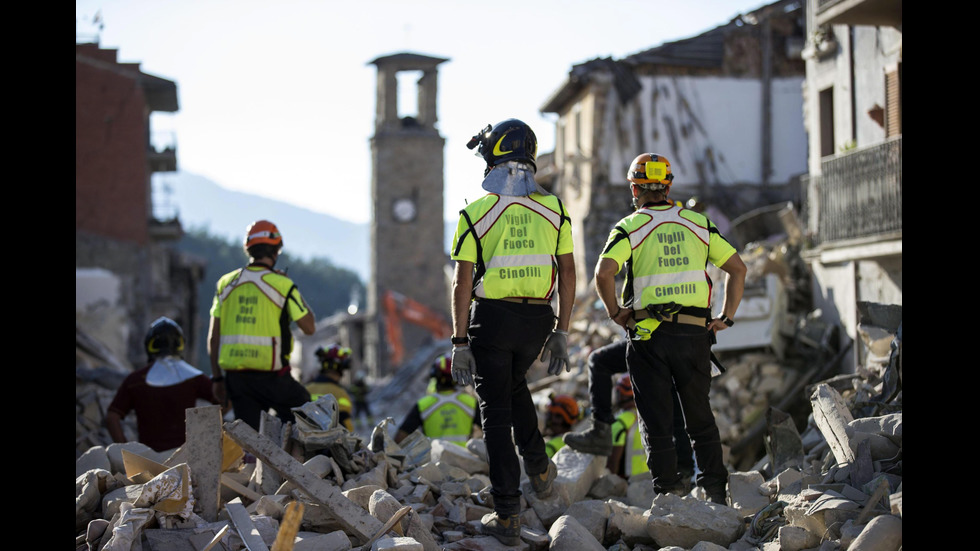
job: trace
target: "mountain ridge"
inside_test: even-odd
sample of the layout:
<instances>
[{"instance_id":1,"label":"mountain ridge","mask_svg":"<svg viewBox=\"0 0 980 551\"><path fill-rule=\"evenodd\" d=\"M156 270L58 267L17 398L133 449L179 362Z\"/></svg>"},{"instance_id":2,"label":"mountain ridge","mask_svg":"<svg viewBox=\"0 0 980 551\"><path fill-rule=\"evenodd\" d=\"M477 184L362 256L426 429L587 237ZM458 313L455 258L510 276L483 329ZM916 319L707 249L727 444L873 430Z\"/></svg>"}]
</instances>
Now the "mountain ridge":
<instances>
[{"instance_id":1,"label":"mountain ridge","mask_svg":"<svg viewBox=\"0 0 980 551\"><path fill-rule=\"evenodd\" d=\"M155 174L153 178L154 210L158 217L163 213L178 217L185 230L202 229L214 236L240 243L248 224L255 220L266 219L275 223L283 235L284 249L289 255L306 260L323 257L336 266L351 269L366 283L370 276L370 224L351 222L273 199L228 189L204 176L182 171L170 173ZM446 221L446 246L447 254L455 222Z\"/></svg>"}]
</instances>

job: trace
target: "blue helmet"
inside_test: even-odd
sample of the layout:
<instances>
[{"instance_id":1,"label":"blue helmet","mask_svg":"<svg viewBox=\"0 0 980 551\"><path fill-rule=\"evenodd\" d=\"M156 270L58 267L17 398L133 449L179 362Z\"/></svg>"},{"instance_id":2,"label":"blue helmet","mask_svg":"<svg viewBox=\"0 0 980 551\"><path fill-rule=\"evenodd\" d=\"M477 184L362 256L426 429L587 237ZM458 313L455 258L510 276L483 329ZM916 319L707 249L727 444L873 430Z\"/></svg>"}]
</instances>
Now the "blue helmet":
<instances>
[{"instance_id":1,"label":"blue helmet","mask_svg":"<svg viewBox=\"0 0 980 551\"><path fill-rule=\"evenodd\" d=\"M487 165L485 175L495 166L506 161L514 160L529 163L536 172L537 141L535 134L527 124L517 119L507 119L492 127L489 125L471 139L466 146L470 149L478 147L477 151L484 159Z\"/></svg>"}]
</instances>

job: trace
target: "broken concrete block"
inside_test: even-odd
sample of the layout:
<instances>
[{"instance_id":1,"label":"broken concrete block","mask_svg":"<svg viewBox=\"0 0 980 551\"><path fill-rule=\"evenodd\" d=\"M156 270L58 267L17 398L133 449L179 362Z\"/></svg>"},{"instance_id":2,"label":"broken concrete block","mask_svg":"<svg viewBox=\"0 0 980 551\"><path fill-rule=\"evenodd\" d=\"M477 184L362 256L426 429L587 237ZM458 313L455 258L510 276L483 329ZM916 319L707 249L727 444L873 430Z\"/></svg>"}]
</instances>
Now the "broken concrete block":
<instances>
[{"instance_id":1,"label":"broken concrete block","mask_svg":"<svg viewBox=\"0 0 980 551\"><path fill-rule=\"evenodd\" d=\"M375 491L385 489L377 485L365 485L362 486L343 491L342 494L356 504L360 506L366 511L368 511L371 498Z\"/></svg>"},{"instance_id":2,"label":"broken concrete block","mask_svg":"<svg viewBox=\"0 0 980 551\"><path fill-rule=\"evenodd\" d=\"M901 450L901 444L897 444L885 436L880 434L875 434L857 431L850 431L850 438L849 442L855 457L858 457L859 446L866 443L869 447L870 459L876 461L891 459L897 456Z\"/></svg>"},{"instance_id":3,"label":"broken concrete block","mask_svg":"<svg viewBox=\"0 0 980 551\"><path fill-rule=\"evenodd\" d=\"M726 547L738 539L743 527L742 517L737 510L726 506L698 500L691 497L682 498L672 494L659 494L654 499L651 509L644 514L648 519L647 529L651 537L661 546L674 545L687 549L702 541L708 541Z\"/></svg>"},{"instance_id":4,"label":"broken concrete block","mask_svg":"<svg viewBox=\"0 0 980 551\"><path fill-rule=\"evenodd\" d=\"M607 522L604 544L609 545L620 540L632 548L638 545L649 545L655 543L647 528L648 521L645 508L625 505L608 499L611 515Z\"/></svg>"},{"instance_id":5,"label":"broken concrete block","mask_svg":"<svg viewBox=\"0 0 980 551\"><path fill-rule=\"evenodd\" d=\"M408 537L383 537L372 543L371 551L423 551L423 545L412 538Z\"/></svg>"},{"instance_id":6,"label":"broken concrete block","mask_svg":"<svg viewBox=\"0 0 980 551\"><path fill-rule=\"evenodd\" d=\"M433 462L427 462L412 470L410 478L416 481L421 478L422 478L435 484L438 484L447 480L447 476L443 470Z\"/></svg>"},{"instance_id":7,"label":"broken concrete block","mask_svg":"<svg viewBox=\"0 0 980 551\"><path fill-rule=\"evenodd\" d=\"M554 522L549 530L551 541L549 551L581 551L586 550L605 551L605 549L589 530L582 526L573 516L563 515Z\"/></svg>"},{"instance_id":8,"label":"broken concrete block","mask_svg":"<svg viewBox=\"0 0 980 551\"><path fill-rule=\"evenodd\" d=\"M441 461L436 462L436 466L442 471L444 480L467 480L471 475L468 471L458 466Z\"/></svg>"},{"instance_id":9,"label":"broken concrete block","mask_svg":"<svg viewBox=\"0 0 980 551\"><path fill-rule=\"evenodd\" d=\"M436 438L432 440L432 449L431 453L432 461L439 463L443 463L457 467L468 473L489 473L489 467L488 463L469 450L450 441Z\"/></svg>"},{"instance_id":10,"label":"broken concrete block","mask_svg":"<svg viewBox=\"0 0 980 551\"><path fill-rule=\"evenodd\" d=\"M521 542L527 544L528 551L543 551L548 550L551 543L551 538L547 532L542 530L533 529L526 526L522 526L521 531Z\"/></svg>"},{"instance_id":11,"label":"broken concrete block","mask_svg":"<svg viewBox=\"0 0 980 551\"><path fill-rule=\"evenodd\" d=\"M427 526L422 522L415 510L408 510L396 525L396 530L402 534L411 538L427 551L438 551L438 547ZM393 496L384 490L378 489L371 496L368 510L370 514L380 521L387 521L392 518L403 509L403 505Z\"/></svg>"},{"instance_id":12,"label":"broken concrete block","mask_svg":"<svg viewBox=\"0 0 980 551\"><path fill-rule=\"evenodd\" d=\"M552 495L544 499L538 498L528 482L522 484L522 496L530 508L532 508L541 520L546 526L550 526L558 517L562 515L573 501L570 500L565 487L558 485L556 479Z\"/></svg>"},{"instance_id":13,"label":"broken concrete block","mask_svg":"<svg viewBox=\"0 0 980 551\"><path fill-rule=\"evenodd\" d=\"M324 534L313 532L299 532L291 550L294 551L318 551L322 550L341 551L348 551L352 549L352 545L348 536L342 530L339 530Z\"/></svg>"},{"instance_id":14,"label":"broken concrete block","mask_svg":"<svg viewBox=\"0 0 980 551\"><path fill-rule=\"evenodd\" d=\"M744 516L754 515L770 504L770 498L763 488L765 481L764 477L757 471L750 472L736 472L730 473L728 487L731 506L736 509Z\"/></svg>"},{"instance_id":15,"label":"broken concrete block","mask_svg":"<svg viewBox=\"0 0 980 551\"><path fill-rule=\"evenodd\" d=\"M888 438L897 444L901 445L902 441L902 412L895 413L882 416L861 418L856 419L849 423L849 427L856 431L874 434L879 434Z\"/></svg>"},{"instance_id":16,"label":"broken concrete block","mask_svg":"<svg viewBox=\"0 0 980 551\"><path fill-rule=\"evenodd\" d=\"M571 504L566 511L566 515L573 517L577 521L600 543L604 541L607 521L610 515L610 507L605 501L599 500L585 500Z\"/></svg>"},{"instance_id":17,"label":"broken concrete block","mask_svg":"<svg viewBox=\"0 0 980 551\"><path fill-rule=\"evenodd\" d=\"M575 450L568 446L564 446L553 456L552 460L558 468L558 475L554 483L557 488L563 489L571 503L583 500L594 483L602 474L605 468L606 457L582 453Z\"/></svg>"},{"instance_id":18,"label":"broken concrete block","mask_svg":"<svg viewBox=\"0 0 980 551\"><path fill-rule=\"evenodd\" d=\"M778 541L781 551L800 551L818 546L821 540L819 536L801 527L795 526L781 526L778 531Z\"/></svg>"},{"instance_id":19,"label":"broken concrete block","mask_svg":"<svg viewBox=\"0 0 980 551\"><path fill-rule=\"evenodd\" d=\"M613 473L606 472L595 481L587 494L588 497L604 500L608 498L626 495L629 484L625 479Z\"/></svg>"},{"instance_id":20,"label":"broken concrete block","mask_svg":"<svg viewBox=\"0 0 980 551\"><path fill-rule=\"evenodd\" d=\"M838 465L847 465L854 461L854 453L849 441L847 428L853 417L839 392L827 384L817 384L810 397L814 421L820 430L831 449Z\"/></svg>"},{"instance_id":21,"label":"broken concrete block","mask_svg":"<svg viewBox=\"0 0 980 551\"><path fill-rule=\"evenodd\" d=\"M802 484L803 476L801 472L795 469L786 469L780 473L775 477L776 485L776 500L783 501L789 501L791 497L799 494L802 489Z\"/></svg>"},{"instance_id":22,"label":"broken concrete block","mask_svg":"<svg viewBox=\"0 0 980 551\"><path fill-rule=\"evenodd\" d=\"M76 459L76 478L90 470L99 469L112 473L112 466L108 456L106 448L102 446L93 446L84 452L81 456Z\"/></svg>"},{"instance_id":23,"label":"broken concrete block","mask_svg":"<svg viewBox=\"0 0 980 551\"><path fill-rule=\"evenodd\" d=\"M874 518L864 526L860 534L852 543L848 549L850 551L897 551L902 548L902 519L893 515L881 515Z\"/></svg>"},{"instance_id":24,"label":"broken concrete block","mask_svg":"<svg viewBox=\"0 0 980 551\"><path fill-rule=\"evenodd\" d=\"M388 489L388 467L386 463L382 462L371 469L355 477L348 479L340 488L345 491L361 486L378 486L384 489Z\"/></svg>"},{"instance_id":25,"label":"broken concrete block","mask_svg":"<svg viewBox=\"0 0 980 551\"><path fill-rule=\"evenodd\" d=\"M488 462L487 450L485 440L482 438L470 438L464 447L483 461Z\"/></svg>"},{"instance_id":26,"label":"broken concrete block","mask_svg":"<svg viewBox=\"0 0 980 551\"><path fill-rule=\"evenodd\" d=\"M626 495L626 500L627 504L645 509L649 508L656 494L650 473L646 472L636 476L630 477Z\"/></svg>"},{"instance_id":27,"label":"broken concrete block","mask_svg":"<svg viewBox=\"0 0 980 551\"><path fill-rule=\"evenodd\" d=\"M263 495L257 501L246 507L250 514L267 516L278 520L282 519L287 507L292 500L291 496L283 495Z\"/></svg>"}]
</instances>

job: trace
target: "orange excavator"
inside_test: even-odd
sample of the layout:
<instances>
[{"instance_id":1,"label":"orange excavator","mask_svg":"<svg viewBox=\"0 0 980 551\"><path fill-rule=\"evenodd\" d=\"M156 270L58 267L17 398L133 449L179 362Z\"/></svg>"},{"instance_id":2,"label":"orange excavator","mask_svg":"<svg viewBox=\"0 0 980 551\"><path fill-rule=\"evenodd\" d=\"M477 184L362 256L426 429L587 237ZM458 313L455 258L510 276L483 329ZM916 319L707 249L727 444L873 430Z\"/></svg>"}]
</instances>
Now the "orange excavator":
<instances>
[{"instance_id":1,"label":"orange excavator","mask_svg":"<svg viewBox=\"0 0 980 551\"><path fill-rule=\"evenodd\" d=\"M446 320L444 316L413 299L395 291L387 290L383 296L382 302L385 315L385 324L388 342L391 348L391 365L398 366L403 362L405 352L402 340L401 322L406 321L427 329L436 339L447 339L452 333L452 327Z\"/></svg>"}]
</instances>

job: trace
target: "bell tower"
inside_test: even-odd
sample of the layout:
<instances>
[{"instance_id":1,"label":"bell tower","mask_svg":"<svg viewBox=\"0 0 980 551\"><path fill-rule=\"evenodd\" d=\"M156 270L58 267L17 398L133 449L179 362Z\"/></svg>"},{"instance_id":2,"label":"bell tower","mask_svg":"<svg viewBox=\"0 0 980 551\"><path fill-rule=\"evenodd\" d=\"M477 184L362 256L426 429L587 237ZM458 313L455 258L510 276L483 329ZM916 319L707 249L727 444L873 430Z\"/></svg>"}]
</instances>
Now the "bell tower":
<instances>
[{"instance_id":1,"label":"bell tower","mask_svg":"<svg viewBox=\"0 0 980 551\"><path fill-rule=\"evenodd\" d=\"M377 84L375 134L370 140L372 160L371 278L368 285L368 318L372 321L366 329L365 363L375 376L387 375L412 356L423 343L448 337L451 332L449 305L449 287L445 273L449 257L445 249L444 194L444 140L437 128L437 66L448 60L411 53L401 53L377 58L372 62L377 68ZM414 77L416 103L412 104L409 97L399 98L399 91L407 96L414 89L398 84L405 81Z\"/></svg>"}]
</instances>

